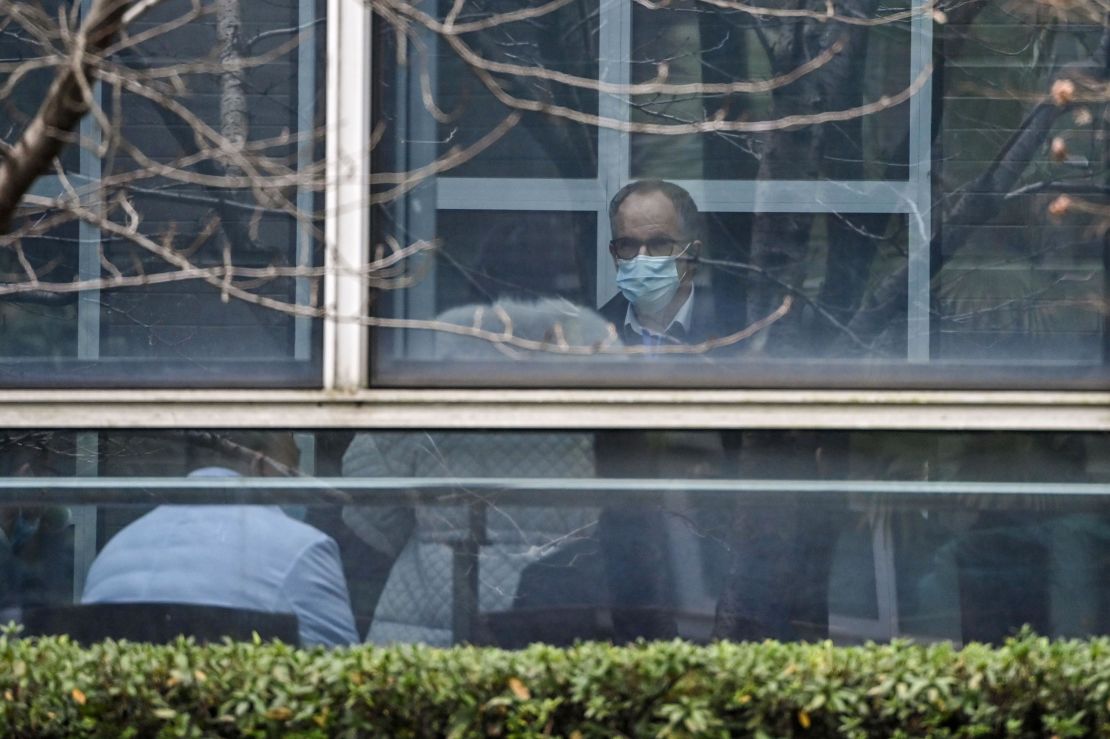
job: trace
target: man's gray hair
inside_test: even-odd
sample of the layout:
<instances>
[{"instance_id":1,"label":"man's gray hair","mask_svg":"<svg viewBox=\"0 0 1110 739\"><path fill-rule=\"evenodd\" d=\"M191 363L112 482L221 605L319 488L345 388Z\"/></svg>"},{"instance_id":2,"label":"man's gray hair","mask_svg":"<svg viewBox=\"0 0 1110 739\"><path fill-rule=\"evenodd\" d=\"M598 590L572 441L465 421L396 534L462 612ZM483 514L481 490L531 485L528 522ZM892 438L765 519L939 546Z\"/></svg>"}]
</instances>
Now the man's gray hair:
<instances>
[{"instance_id":1,"label":"man's gray hair","mask_svg":"<svg viewBox=\"0 0 1110 739\"><path fill-rule=\"evenodd\" d=\"M679 227L683 230L682 236L692 241L701 239L702 226L701 215L691 195L683 188L673 183L659 179L645 179L630 183L617 192L609 204L608 213L611 225L615 220L616 215L624 201L633 194L646 195L657 192L663 194L672 204L677 214Z\"/></svg>"}]
</instances>

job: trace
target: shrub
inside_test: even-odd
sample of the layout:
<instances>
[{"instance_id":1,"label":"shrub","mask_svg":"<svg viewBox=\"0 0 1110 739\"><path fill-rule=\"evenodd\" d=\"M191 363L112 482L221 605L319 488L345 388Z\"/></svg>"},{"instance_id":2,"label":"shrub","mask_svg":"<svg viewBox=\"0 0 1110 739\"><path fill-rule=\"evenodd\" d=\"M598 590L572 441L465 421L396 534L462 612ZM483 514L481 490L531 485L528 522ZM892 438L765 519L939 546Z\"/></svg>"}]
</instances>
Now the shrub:
<instances>
[{"instance_id":1,"label":"shrub","mask_svg":"<svg viewBox=\"0 0 1110 739\"><path fill-rule=\"evenodd\" d=\"M176 736L595 737L1065 737L1110 736L1110 640L1050 641L1026 632L1002 647L894 644L836 648L830 644L730 643L696 646L681 642L643 643L622 647L591 642L564 649L538 645L516 652L468 646L445 650L414 646L300 650L278 643L198 645L186 638L167 646L108 641L83 648L65 637L20 639L9 633L0 637L0 714L5 736Z\"/></svg>"}]
</instances>

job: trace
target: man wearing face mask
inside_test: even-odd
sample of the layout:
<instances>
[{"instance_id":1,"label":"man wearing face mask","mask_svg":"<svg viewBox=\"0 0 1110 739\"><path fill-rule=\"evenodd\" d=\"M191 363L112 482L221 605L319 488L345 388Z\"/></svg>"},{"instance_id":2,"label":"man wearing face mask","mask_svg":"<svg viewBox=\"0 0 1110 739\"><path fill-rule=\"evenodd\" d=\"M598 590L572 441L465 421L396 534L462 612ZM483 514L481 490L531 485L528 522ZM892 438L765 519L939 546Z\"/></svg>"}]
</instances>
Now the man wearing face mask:
<instances>
[{"instance_id":1,"label":"man wearing face mask","mask_svg":"<svg viewBox=\"0 0 1110 739\"><path fill-rule=\"evenodd\" d=\"M612 236L610 251L617 267L617 285L621 292L601 308L600 313L614 325L626 345L692 344L729 333L719 329L712 313L711 301L697 297L693 279L702 245L700 239L700 214L690 194L675 184L660 180L642 180L627 185L615 195L609 207Z\"/></svg>"},{"instance_id":2,"label":"man wearing face mask","mask_svg":"<svg viewBox=\"0 0 1110 739\"><path fill-rule=\"evenodd\" d=\"M645 345L650 347L700 343L744 327L728 328L715 318L713 296L693 283L701 248L701 216L690 194L675 184L660 180L641 180L623 187L608 205L612 237L609 249L617 268L616 284L621 292L599 309L602 316L613 324L625 346ZM674 613L694 604L682 601L677 558L703 547L689 522L702 519L697 500L676 490L664 497L645 496L632 505L614 505L604 508L599 520L598 538L616 642L639 638L668 639L681 635ZM597 433L594 443L598 477L643 477L678 478L719 475L729 446L721 437L673 432Z\"/></svg>"}]
</instances>

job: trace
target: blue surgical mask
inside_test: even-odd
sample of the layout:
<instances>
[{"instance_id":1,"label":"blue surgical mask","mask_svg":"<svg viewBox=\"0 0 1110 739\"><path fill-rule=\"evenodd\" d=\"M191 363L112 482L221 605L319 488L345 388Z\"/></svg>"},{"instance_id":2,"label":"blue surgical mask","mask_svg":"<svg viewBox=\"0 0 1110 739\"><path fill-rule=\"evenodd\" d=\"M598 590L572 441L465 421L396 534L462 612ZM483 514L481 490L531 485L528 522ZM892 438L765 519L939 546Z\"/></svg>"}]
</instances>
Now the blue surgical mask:
<instances>
[{"instance_id":1,"label":"blue surgical mask","mask_svg":"<svg viewBox=\"0 0 1110 739\"><path fill-rule=\"evenodd\" d=\"M654 257L640 254L632 259L618 261L616 283L621 292L635 308L638 314L655 315L662 311L674 297L678 290L680 283L677 267L677 256Z\"/></svg>"}]
</instances>

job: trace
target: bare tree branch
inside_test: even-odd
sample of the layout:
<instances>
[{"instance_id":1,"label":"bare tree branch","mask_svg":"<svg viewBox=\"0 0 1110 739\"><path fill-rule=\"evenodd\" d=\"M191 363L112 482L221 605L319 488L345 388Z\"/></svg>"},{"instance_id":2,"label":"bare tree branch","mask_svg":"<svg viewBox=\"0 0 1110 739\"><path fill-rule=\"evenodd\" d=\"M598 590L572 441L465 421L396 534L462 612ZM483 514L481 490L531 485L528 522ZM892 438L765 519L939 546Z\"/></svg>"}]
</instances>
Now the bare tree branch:
<instances>
[{"instance_id":1,"label":"bare tree branch","mask_svg":"<svg viewBox=\"0 0 1110 739\"><path fill-rule=\"evenodd\" d=\"M119 34L124 16L132 4L130 0L94 0L75 38L68 65L56 78L38 112L17 143L5 155L0 165L0 234L10 230L11 219L23 195L34 181L60 152L66 141L58 134L73 131L92 105L88 94L93 58L110 45Z\"/></svg>"}]
</instances>

